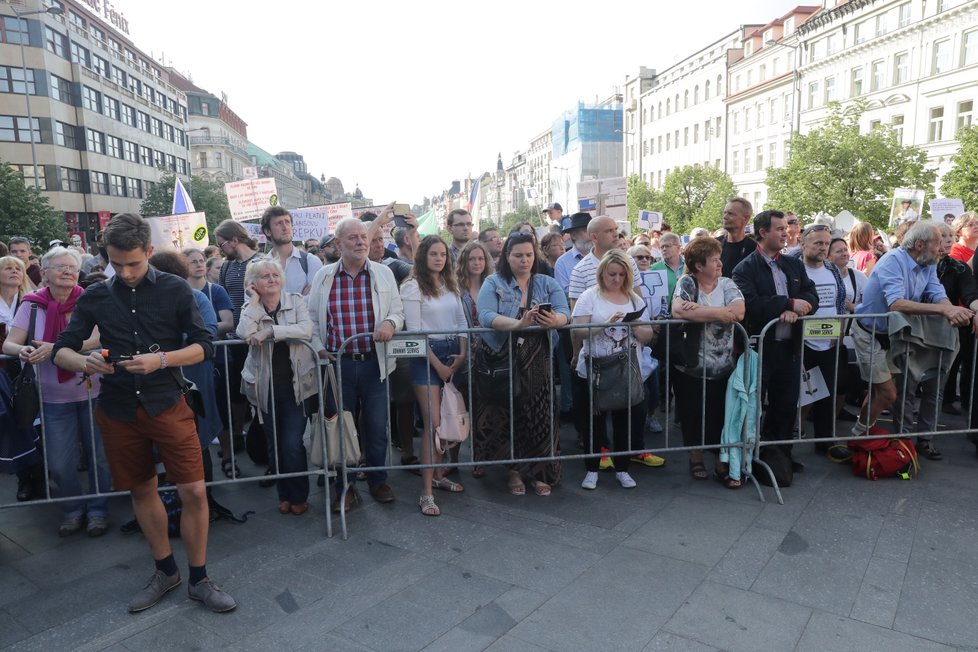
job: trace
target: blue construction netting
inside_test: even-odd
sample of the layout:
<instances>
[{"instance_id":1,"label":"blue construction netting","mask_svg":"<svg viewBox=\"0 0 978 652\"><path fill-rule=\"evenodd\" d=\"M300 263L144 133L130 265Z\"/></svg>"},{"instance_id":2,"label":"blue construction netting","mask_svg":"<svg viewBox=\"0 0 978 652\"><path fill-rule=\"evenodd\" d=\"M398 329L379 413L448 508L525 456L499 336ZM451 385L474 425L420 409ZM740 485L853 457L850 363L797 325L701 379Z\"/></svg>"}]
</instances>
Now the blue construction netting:
<instances>
[{"instance_id":1,"label":"blue construction netting","mask_svg":"<svg viewBox=\"0 0 978 652\"><path fill-rule=\"evenodd\" d=\"M622 142L623 117L621 104L599 105L588 105L580 102L575 110L566 111L554 122L552 130L552 145L554 158L564 155L579 143L600 142Z\"/></svg>"}]
</instances>

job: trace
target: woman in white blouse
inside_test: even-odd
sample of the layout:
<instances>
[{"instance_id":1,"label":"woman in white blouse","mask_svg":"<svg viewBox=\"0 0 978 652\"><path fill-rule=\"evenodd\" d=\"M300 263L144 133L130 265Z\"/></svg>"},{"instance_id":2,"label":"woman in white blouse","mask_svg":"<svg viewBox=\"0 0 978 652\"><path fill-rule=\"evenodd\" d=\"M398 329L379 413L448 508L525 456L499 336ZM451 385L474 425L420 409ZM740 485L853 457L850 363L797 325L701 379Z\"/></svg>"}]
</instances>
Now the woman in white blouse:
<instances>
[{"instance_id":1,"label":"woman in white blouse","mask_svg":"<svg viewBox=\"0 0 978 652\"><path fill-rule=\"evenodd\" d=\"M433 450L434 431L440 424L441 402L441 388L463 366L467 350L465 333L455 334L468 327L452 268L449 261L447 244L439 236L429 235L422 240L416 252L412 275L401 287L401 296L404 307L407 331L430 331L437 333L428 337L428 357L411 359L411 381L415 390L424 425L424 433L422 437L421 458L423 465L441 461L441 455ZM453 493L463 491L463 486L444 477L441 469L424 468L422 472L422 492L419 503L422 513L428 516L439 516L440 510L433 499L432 488L436 487Z\"/></svg>"}]
</instances>

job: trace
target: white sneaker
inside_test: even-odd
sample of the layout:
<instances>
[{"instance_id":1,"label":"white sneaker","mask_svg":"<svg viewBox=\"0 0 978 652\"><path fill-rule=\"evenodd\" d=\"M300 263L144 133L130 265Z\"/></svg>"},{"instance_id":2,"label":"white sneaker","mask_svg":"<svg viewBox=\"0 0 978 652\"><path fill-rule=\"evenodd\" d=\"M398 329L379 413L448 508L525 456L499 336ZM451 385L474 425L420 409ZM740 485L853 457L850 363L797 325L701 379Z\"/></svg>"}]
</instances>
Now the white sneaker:
<instances>
[{"instance_id":1,"label":"white sneaker","mask_svg":"<svg viewBox=\"0 0 978 652\"><path fill-rule=\"evenodd\" d=\"M587 472L584 480L583 480L581 485L583 489L590 490L596 489L598 478L598 472Z\"/></svg>"},{"instance_id":2,"label":"white sneaker","mask_svg":"<svg viewBox=\"0 0 978 652\"><path fill-rule=\"evenodd\" d=\"M627 489L634 488L638 485L633 478L626 472L617 472L615 475L622 487Z\"/></svg>"},{"instance_id":3,"label":"white sneaker","mask_svg":"<svg viewBox=\"0 0 978 652\"><path fill-rule=\"evenodd\" d=\"M647 420L647 425L650 432L655 433L661 433L664 429L662 424L659 419L655 416L650 416Z\"/></svg>"}]
</instances>

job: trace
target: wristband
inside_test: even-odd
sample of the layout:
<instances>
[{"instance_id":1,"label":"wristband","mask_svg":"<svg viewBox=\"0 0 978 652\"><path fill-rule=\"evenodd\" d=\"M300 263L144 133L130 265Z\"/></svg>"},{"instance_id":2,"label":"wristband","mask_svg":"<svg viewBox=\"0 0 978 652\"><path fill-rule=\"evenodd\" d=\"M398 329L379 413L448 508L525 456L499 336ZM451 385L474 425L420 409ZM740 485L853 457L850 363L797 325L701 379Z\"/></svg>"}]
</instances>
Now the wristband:
<instances>
[{"instance_id":1,"label":"wristband","mask_svg":"<svg viewBox=\"0 0 978 652\"><path fill-rule=\"evenodd\" d=\"M160 369L164 369L168 367L168 362L166 353L162 351L158 351L156 352L159 357L161 362Z\"/></svg>"}]
</instances>

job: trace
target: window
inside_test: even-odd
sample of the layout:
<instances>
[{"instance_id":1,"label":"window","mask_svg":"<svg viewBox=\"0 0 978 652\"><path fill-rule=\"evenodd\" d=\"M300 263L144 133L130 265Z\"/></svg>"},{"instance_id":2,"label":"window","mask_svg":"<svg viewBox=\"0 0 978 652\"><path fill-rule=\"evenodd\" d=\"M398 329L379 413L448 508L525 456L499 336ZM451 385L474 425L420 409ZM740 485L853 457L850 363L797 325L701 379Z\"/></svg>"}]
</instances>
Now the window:
<instances>
[{"instance_id":1,"label":"window","mask_svg":"<svg viewBox=\"0 0 978 652\"><path fill-rule=\"evenodd\" d=\"M86 129L86 134L87 150L91 152L103 154L105 153L105 149L104 134L98 131L91 129Z\"/></svg>"},{"instance_id":2,"label":"window","mask_svg":"<svg viewBox=\"0 0 978 652\"><path fill-rule=\"evenodd\" d=\"M2 20L0 20L0 42L30 45L27 21L24 19L19 19L13 16L2 16Z\"/></svg>"},{"instance_id":3,"label":"window","mask_svg":"<svg viewBox=\"0 0 978 652\"><path fill-rule=\"evenodd\" d=\"M881 90L885 84L883 69L884 64L883 60L876 60L871 65L871 90L876 91Z\"/></svg>"},{"instance_id":4,"label":"window","mask_svg":"<svg viewBox=\"0 0 978 652\"><path fill-rule=\"evenodd\" d=\"M699 142L700 126L698 123L694 125L693 140L694 144L697 144Z\"/></svg>"},{"instance_id":5,"label":"window","mask_svg":"<svg viewBox=\"0 0 978 652\"><path fill-rule=\"evenodd\" d=\"M82 106L97 113L102 113L101 93L87 86L82 86Z\"/></svg>"},{"instance_id":6,"label":"window","mask_svg":"<svg viewBox=\"0 0 978 652\"><path fill-rule=\"evenodd\" d=\"M201 114L206 116L210 115L209 106L209 102L201 102ZM667 99L667 115L668 113L668 101Z\"/></svg>"},{"instance_id":7,"label":"window","mask_svg":"<svg viewBox=\"0 0 978 652\"><path fill-rule=\"evenodd\" d=\"M824 103L828 103L833 101L836 99L835 95L836 79L833 75L833 77L829 77L824 80Z\"/></svg>"},{"instance_id":8,"label":"window","mask_svg":"<svg viewBox=\"0 0 978 652\"><path fill-rule=\"evenodd\" d=\"M164 152L157 150L153 150L153 167L158 169L164 167Z\"/></svg>"},{"instance_id":9,"label":"window","mask_svg":"<svg viewBox=\"0 0 978 652\"><path fill-rule=\"evenodd\" d=\"M766 65L762 64L759 68L759 77L758 81L761 82L765 81L766 77Z\"/></svg>"},{"instance_id":10,"label":"window","mask_svg":"<svg viewBox=\"0 0 978 652\"><path fill-rule=\"evenodd\" d=\"M137 111L137 125L140 130L147 132L149 132L150 126L150 118L148 114L141 111Z\"/></svg>"},{"instance_id":11,"label":"window","mask_svg":"<svg viewBox=\"0 0 978 652\"><path fill-rule=\"evenodd\" d=\"M711 81L707 80L704 85L704 100L706 100L710 99L710 82ZM978 34L978 30L974 33Z\"/></svg>"},{"instance_id":12,"label":"window","mask_svg":"<svg viewBox=\"0 0 978 652\"><path fill-rule=\"evenodd\" d=\"M962 65L969 65L978 63L978 30L973 30L963 35L963 48Z\"/></svg>"},{"instance_id":13,"label":"window","mask_svg":"<svg viewBox=\"0 0 978 652\"><path fill-rule=\"evenodd\" d=\"M31 95L36 95L35 78L35 72L32 68L27 70L27 82L25 86L24 68L15 67L0 66L0 92L6 93L25 94L25 91Z\"/></svg>"},{"instance_id":14,"label":"window","mask_svg":"<svg viewBox=\"0 0 978 652\"><path fill-rule=\"evenodd\" d=\"M944 107L935 107L930 109L929 119L928 142L936 142L943 139L943 127Z\"/></svg>"},{"instance_id":15,"label":"window","mask_svg":"<svg viewBox=\"0 0 978 652\"><path fill-rule=\"evenodd\" d=\"M743 159L743 171L746 173L751 171L750 164L750 149L744 149L743 154L744 152Z\"/></svg>"},{"instance_id":16,"label":"window","mask_svg":"<svg viewBox=\"0 0 978 652\"><path fill-rule=\"evenodd\" d=\"M172 142L176 142L175 138L174 129L172 125L165 123L163 125L163 137L167 140Z\"/></svg>"},{"instance_id":17,"label":"window","mask_svg":"<svg viewBox=\"0 0 978 652\"><path fill-rule=\"evenodd\" d=\"M151 118L151 133L155 136L162 137L162 121L156 118Z\"/></svg>"},{"instance_id":18,"label":"window","mask_svg":"<svg viewBox=\"0 0 978 652\"><path fill-rule=\"evenodd\" d=\"M671 147L671 134L666 134L666 151L670 151Z\"/></svg>"},{"instance_id":19,"label":"window","mask_svg":"<svg viewBox=\"0 0 978 652\"><path fill-rule=\"evenodd\" d=\"M125 89L127 86L127 77L125 71L121 67L117 66L112 66L112 81L120 87Z\"/></svg>"},{"instance_id":20,"label":"window","mask_svg":"<svg viewBox=\"0 0 978 652\"><path fill-rule=\"evenodd\" d=\"M684 130L683 142L684 146L688 146L689 144L689 129L687 126Z\"/></svg>"},{"instance_id":21,"label":"window","mask_svg":"<svg viewBox=\"0 0 978 652\"><path fill-rule=\"evenodd\" d=\"M0 116L0 141L7 142L32 142L32 135L34 143L42 143L39 124L39 119L35 118L32 121L25 117L9 116Z\"/></svg>"},{"instance_id":22,"label":"window","mask_svg":"<svg viewBox=\"0 0 978 652\"><path fill-rule=\"evenodd\" d=\"M750 131L751 127L751 107L745 107L744 112L744 131Z\"/></svg>"},{"instance_id":23,"label":"window","mask_svg":"<svg viewBox=\"0 0 978 652\"><path fill-rule=\"evenodd\" d=\"M188 174L188 169L186 160L182 158L177 158L177 169L178 173L184 175ZM234 174L237 174L236 170Z\"/></svg>"},{"instance_id":24,"label":"window","mask_svg":"<svg viewBox=\"0 0 978 652\"><path fill-rule=\"evenodd\" d=\"M124 160L132 162L138 162L138 149L135 143L129 141L125 141L123 145L124 155Z\"/></svg>"},{"instance_id":25,"label":"window","mask_svg":"<svg viewBox=\"0 0 978 652\"><path fill-rule=\"evenodd\" d=\"M35 170L34 166L25 164L23 165L7 164L13 169L22 177L25 184L29 188L34 187L35 177ZM48 190L45 175L45 170L44 166L37 166L37 187L41 190Z\"/></svg>"},{"instance_id":26,"label":"window","mask_svg":"<svg viewBox=\"0 0 978 652\"><path fill-rule=\"evenodd\" d=\"M741 77L740 75L736 75L734 79L734 86L733 88L734 92L738 92L740 89L740 83Z\"/></svg>"},{"instance_id":27,"label":"window","mask_svg":"<svg viewBox=\"0 0 978 652\"><path fill-rule=\"evenodd\" d=\"M957 115L956 132L970 127L972 123L973 104L972 100L958 102L957 109Z\"/></svg>"},{"instance_id":28,"label":"window","mask_svg":"<svg viewBox=\"0 0 978 652\"><path fill-rule=\"evenodd\" d=\"M769 167L776 167L777 147L777 143L775 142L769 143L768 164Z\"/></svg>"},{"instance_id":29,"label":"window","mask_svg":"<svg viewBox=\"0 0 978 652\"><path fill-rule=\"evenodd\" d=\"M755 163L755 168L757 171L761 171L764 169L763 158L763 146L758 145L756 148L755 155L756 160Z\"/></svg>"},{"instance_id":30,"label":"window","mask_svg":"<svg viewBox=\"0 0 978 652\"><path fill-rule=\"evenodd\" d=\"M142 187L141 180L134 178L127 178L128 190L128 197L133 198L142 199Z\"/></svg>"},{"instance_id":31,"label":"window","mask_svg":"<svg viewBox=\"0 0 978 652\"><path fill-rule=\"evenodd\" d=\"M123 123L129 126L136 126L136 110L131 106L125 104L121 104L121 119Z\"/></svg>"},{"instance_id":32,"label":"window","mask_svg":"<svg viewBox=\"0 0 978 652\"><path fill-rule=\"evenodd\" d=\"M761 128L764 124L764 103L760 103L756 105L756 127Z\"/></svg>"},{"instance_id":33,"label":"window","mask_svg":"<svg viewBox=\"0 0 978 652\"><path fill-rule=\"evenodd\" d=\"M182 146L187 146L185 132L182 130L177 128L175 131L175 138L176 136L175 142Z\"/></svg>"},{"instance_id":34,"label":"window","mask_svg":"<svg viewBox=\"0 0 978 652\"><path fill-rule=\"evenodd\" d=\"M875 35L878 37L882 36L886 34L888 30L887 25L887 16L884 12L876 17L875 22Z\"/></svg>"},{"instance_id":35,"label":"window","mask_svg":"<svg viewBox=\"0 0 978 652\"><path fill-rule=\"evenodd\" d=\"M891 125L893 130L896 136L898 143L902 145L903 143L904 119L904 115L896 115L892 117Z\"/></svg>"},{"instance_id":36,"label":"window","mask_svg":"<svg viewBox=\"0 0 978 652\"><path fill-rule=\"evenodd\" d=\"M768 113L769 111L769 124L776 124L777 120L777 102L776 98L769 99Z\"/></svg>"},{"instance_id":37,"label":"window","mask_svg":"<svg viewBox=\"0 0 978 652\"><path fill-rule=\"evenodd\" d=\"M908 2L898 7L898 27L900 28L908 26L911 21L911 3Z\"/></svg>"},{"instance_id":38,"label":"window","mask_svg":"<svg viewBox=\"0 0 978 652\"><path fill-rule=\"evenodd\" d=\"M114 196L125 197L126 185L125 178L119 175L110 175L110 193Z\"/></svg>"},{"instance_id":39,"label":"window","mask_svg":"<svg viewBox=\"0 0 978 652\"><path fill-rule=\"evenodd\" d=\"M74 11L68 10L68 22L84 30L86 29L86 23L83 17L79 14Z\"/></svg>"},{"instance_id":40,"label":"window","mask_svg":"<svg viewBox=\"0 0 978 652\"><path fill-rule=\"evenodd\" d=\"M909 55L906 51L902 53L899 53L894 56L894 84L902 84L909 81Z\"/></svg>"},{"instance_id":41,"label":"window","mask_svg":"<svg viewBox=\"0 0 978 652\"><path fill-rule=\"evenodd\" d=\"M55 139L56 144L62 146L72 149L78 149L77 130L75 126L58 121L54 123Z\"/></svg>"},{"instance_id":42,"label":"window","mask_svg":"<svg viewBox=\"0 0 978 652\"><path fill-rule=\"evenodd\" d=\"M715 95L718 97L722 97L725 95L723 87L722 76L718 75L716 82L716 91Z\"/></svg>"},{"instance_id":43,"label":"window","mask_svg":"<svg viewBox=\"0 0 978 652\"><path fill-rule=\"evenodd\" d=\"M945 72L951 68L951 39L943 39L934 43L932 66L932 74L937 74Z\"/></svg>"},{"instance_id":44,"label":"window","mask_svg":"<svg viewBox=\"0 0 978 652\"><path fill-rule=\"evenodd\" d=\"M207 152L202 151L198 153L198 167L205 170L208 166L207 156ZM669 142L667 135L667 143ZM661 142L661 136L660 139Z\"/></svg>"},{"instance_id":45,"label":"window","mask_svg":"<svg viewBox=\"0 0 978 652\"><path fill-rule=\"evenodd\" d=\"M836 37L834 34L826 37L825 41L826 45L826 55L831 55L835 53L836 49Z\"/></svg>"},{"instance_id":46,"label":"window","mask_svg":"<svg viewBox=\"0 0 978 652\"><path fill-rule=\"evenodd\" d=\"M176 160L174 155L169 154L165 154L165 166L167 170L176 172ZM216 155L219 157L220 154ZM220 163L219 158L218 161Z\"/></svg>"},{"instance_id":47,"label":"window","mask_svg":"<svg viewBox=\"0 0 978 652\"><path fill-rule=\"evenodd\" d=\"M61 190L67 192L82 192L82 174L80 170L68 168L60 168L61 176Z\"/></svg>"},{"instance_id":48,"label":"window","mask_svg":"<svg viewBox=\"0 0 978 652\"><path fill-rule=\"evenodd\" d=\"M687 89L684 93L684 103L683 107L684 109L689 107L689 92Z\"/></svg>"},{"instance_id":49,"label":"window","mask_svg":"<svg viewBox=\"0 0 978 652\"><path fill-rule=\"evenodd\" d=\"M136 62L137 58L134 52L126 48L124 54L127 61L134 66L136 66Z\"/></svg>"},{"instance_id":50,"label":"window","mask_svg":"<svg viewBox=\"0 0 978 652\"><path fill-rule=\"evenodd\" d=\"M713 133L718 136L721 132L722 118L718 116L715 120L715 126L714 131Z\"/></svg>"},{"instance_id":51,"label":"window","mask_svg":"<svg viewBox=\"0 0 978 652\"><path fill-rule=\"evenodd\" d=\"M90 191L92 194L107 195L109 191L108 188L108 175L103 172L91 171L89 175L90 185Z\"/></svg>"},{"instance_id":52,"label":"window","mask_svg":"<svg viewBox=\"0 0 978 652\"><path fill-rule=\"evenodd\" d=\"M700 99L700 88L697 84L694 88L694 92L693 99L694 105L699 103Z\"/></svg>"},{"instance_id":53,"label":"window","mask_svg":"<svg viewBox=\"0 0 978 652\"><path fill-rule=\"evenodd\" d=\"M874 119L869 121L869 131L871 132L876 130L877 129L881 126L881 120L879 119Z\"/></svg>"},{"instance_id":54,"label":"window","mask_svg":"<svg viewBox=\"0 0 978 652\"><path fill-rule=\"evenodd\" d=\"M777 77L779 72L778 63L779 65L779 60L776 56L772 60L772 69L771 73L772 77Z\"/></svg>"},{"instance_id":55,"label":"window","mask_svg":"<svg viewBox=\"0 0 978 652\"><path fill-rule=\"evenodd\" d=\"M155 89L145 83L142 88L143 88L143 97L151 104L155 102Z\"/></svg>"},{"instance_id":56,"label":"window","mask_svg":"<svg viewBox=\"0 0 978 652\"><path fill-rule=\"evenodd\" d=\"M143 146L139 146L139 162L144 165L148 166L152 166L152 150L148 147Z\"/></svg>"},{"instance_id":57,"label":"window","mask_svg":"<svg viewBox=\"0 0 978 652\"><path fill-rule=\"evenodd\" d=\"M120 159L123 158L122 145L122 140L116 136L106 135L106 152L109 156Z\"/></svg>"},{"instance_id":58,"label":"window","mask_svg":"<svg viewBox=\"0 0 978 652\"><path fill-rule=\"evenodd\" d=\"M660 153L663 151L662 142L662 136L660 135L657 140L657 149Z\"/></svg>"},{"instance_id":59,"label":"window","mask_svg":"<svg viewBox=\"0 0 978 652\"><path fill-rule=\"evenodd\" d=\"M45 46L47 50L61 57L66 57L67 47L67 40L65 36L49 27L45 27Z\"/></svg>"},{"instance_id":60,"label":"window","mask_svg":"<svg viewBox=\"0 0 978 652\"><path fill-rule=\"evenodd\" d=\"M90 54L88 49L73 41L70 44L70 59L73 63L77 63L86 67L91 67L90 60Z\"/></svg>"},{"instance_id":61,"label":"window","mask_svg":"<svg viewBox=\"0 0 978 652\"><path fill-rule=\"evenodd\" d=\"M712 132L709 119L704 122L704 140L708 141L710 138Z\"/></svg>"},{"instance_id":62,"label":"window","mask_svg":"<svg viewBox=\"0 0 978 652\"><path fill-rule=\"evenodd\" d=\"M674 133L674 137L673 141L677 149L679 146L679 131L677 128Z\"/></svg>"},{"instance_id":63,"label":"window","mask_svg":"<svg viewBox=\"0 0 978 652\"><path fill-rule=\"evenodd\" d=\"M120 104L118 100L114 98L106 97L104 99L104 110L106 116L115 120L119 120L120 114Z\"/></svg>"},{"instance_id":64,"label":"window","mask_svg":"<svg viewBox=\"0 0 978 652\"><path fill-rule=\"evenodd\" d=\"M735 150L732 153L732 174L737 174L740 172L739 159L739 152Z\"/></svg>"},{"instance_id":65,"label":"window","mask_svg":"<svg viewBox=\"0 0 978 652\"><path fill-rule=\"evenodd\" d=\"M815 107L818 98L819 86L818 82L810 82L808 90L808 97L807 106L810 110Z\"/></svg>"},{"instance_id":66,"label":"window","mask_svg":"<svg viewBox=\"0 0 978 652\"><path fill-rule=\"evenodd\" d=\"M863 67L852 68L850 75L850 97L859 97L863 92Z\"/></svg>"},{"instance_id":67,"label":"window","mask_svg":"<svg viewBox=\"0 0 978 652\"><path fill-rule=\"evenodd\" d=\"M109 70L109 64L107 60L97 55L91 55L92 67L99 75L108 79L110 77Z\"/></svg>"},{"instance_id":68,"label":"window","mask_svg":"<svg viewBox=\"0 0 978 652\"><path fill-rule=\"evenodd\" d=\"M90 23L89 28L90 34L97 40L104 42L106 39L106 35L103 30L93 23Z\"/></svg>"},{"instance_id":69,"label":"window","mask_svg":"<svg viewBox=\"0 0 978 652\"><path fill-rule=\"evenodd\" d=\"M71 87L70 83L66 80L54 75L50 75L49 88L49 93L52 98L67 103L72 104Z\"/></svg>"},{"instance_id":70,"label":"window","mask_svg":"<svg viewBox=\"0 0 978 652\"><path fill-rule=\"evenodd\" d=\"M128 88L130 92L137 96L141 94L142 85L140 80L134 76L128 74Z\"/></svg>"}]
</instances>

